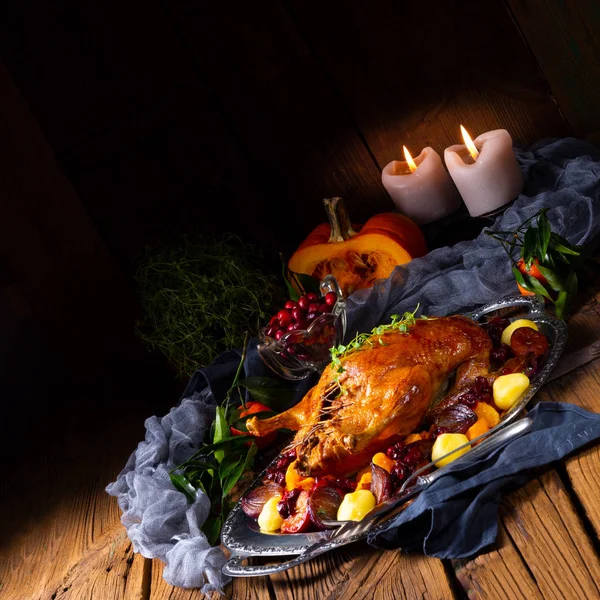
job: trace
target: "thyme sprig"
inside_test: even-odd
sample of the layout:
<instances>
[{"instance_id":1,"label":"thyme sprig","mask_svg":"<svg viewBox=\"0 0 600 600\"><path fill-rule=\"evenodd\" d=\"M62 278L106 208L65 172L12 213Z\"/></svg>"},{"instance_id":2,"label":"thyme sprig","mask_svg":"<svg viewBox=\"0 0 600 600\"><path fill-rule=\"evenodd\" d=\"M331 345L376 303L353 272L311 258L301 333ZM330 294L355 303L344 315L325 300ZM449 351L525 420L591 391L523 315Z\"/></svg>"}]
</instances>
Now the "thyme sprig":
<instances>
[{"instance_id":1,"label":"thyme sprig","mask_svg":"<svg viewBox=\"0 0 600 600\"><path fill-rule=\"evenodd\" d=\"M372 329L370 333L358 333L352 341L345 345L339 345L331 348L331 362L337 373L345 372L341 360L350 354L366 347L373 348L377 342L381 345L386 345L381 336L389 332L396 330L403 334L407 334L410 327L416 323L417 319L416 314L420 306L418 303L413 312L406 312L401 316L397 314L392 315L390 323L379 325ZM431 318L426 316L420 316L422 320Z\"/></svg>"}]
</instances>

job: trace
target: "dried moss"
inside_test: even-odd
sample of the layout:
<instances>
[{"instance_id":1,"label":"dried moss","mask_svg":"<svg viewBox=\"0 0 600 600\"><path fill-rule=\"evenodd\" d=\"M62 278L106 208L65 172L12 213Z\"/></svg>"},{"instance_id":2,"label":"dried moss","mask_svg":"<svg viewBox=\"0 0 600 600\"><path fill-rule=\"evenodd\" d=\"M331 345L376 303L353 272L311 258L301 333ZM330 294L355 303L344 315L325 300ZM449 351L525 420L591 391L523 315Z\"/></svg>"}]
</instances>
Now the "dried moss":
<instances>
[{"instance_id":1,"label":"dried moss","mask_svg":"<svg viewBox=\"0 0 600 600\"><path fill-rule=\"evenodd\" d=\"M254 337L272 314L285 300L285 292L276 275L264 272L261 251L230 233L219 240L204 236L183 236L171 243L148 248L136 268L135 280L140 298L142 314L136 325L136 333L152 349L162 352L180 377L188 377L197 369L208 365L218 356L227 350L242 347L246 333Z\"/></svg>"}]
</instances>

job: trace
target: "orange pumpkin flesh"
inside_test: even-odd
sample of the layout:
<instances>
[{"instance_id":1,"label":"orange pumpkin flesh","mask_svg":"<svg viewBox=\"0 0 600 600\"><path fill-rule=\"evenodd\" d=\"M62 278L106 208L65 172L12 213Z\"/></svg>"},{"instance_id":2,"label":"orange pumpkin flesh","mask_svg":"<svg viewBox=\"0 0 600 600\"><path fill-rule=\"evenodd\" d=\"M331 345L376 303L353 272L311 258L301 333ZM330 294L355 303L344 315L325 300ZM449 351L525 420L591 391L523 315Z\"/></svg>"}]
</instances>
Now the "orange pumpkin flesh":
<instances>
[{"instance_id":1,"label":"orange pumpkin flesh","mask_svg":"<svg viewBox=\"0 0 600 600\"><path fill-rule=\"evenodd\" d=\"M413 258L427 254L427 246L423 235L418 225L404 215L392 212L374 215L362 226L351 226L340 197L324 200L330 222L318 225L298 248L289 261L288 268L295 273L304 273L319 279L330 273L335 276L343 292L347 295L358 289L371 287L377 279L387 278L396 266L405 264Z\"/></svg>"}]
</instances>

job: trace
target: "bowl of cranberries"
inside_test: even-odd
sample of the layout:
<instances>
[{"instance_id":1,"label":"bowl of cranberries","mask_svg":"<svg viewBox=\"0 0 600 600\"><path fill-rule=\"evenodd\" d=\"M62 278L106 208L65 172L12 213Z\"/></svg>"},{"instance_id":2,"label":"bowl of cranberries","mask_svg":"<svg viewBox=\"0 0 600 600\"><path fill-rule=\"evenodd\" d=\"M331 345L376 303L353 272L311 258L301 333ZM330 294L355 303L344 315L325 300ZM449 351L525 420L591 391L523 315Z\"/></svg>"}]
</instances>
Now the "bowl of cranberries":
<instances>
[{"instance_id":1,"label":"bowl of cranberries","mask_svg":"<svg viewBox=\"0 0 600 600\"><path fill-rule=\"evenodd\" d=\"M258 353L267 366L283 378L295 380L303 379L312 373L321 371L331 360L330 349L342 343L346 328L346 307L342 292L335 278L328 274L320 282L319 293L313 292L304 294L296 300L288 300L284 305L259 332Z\"/></svg>"}]
</instances>

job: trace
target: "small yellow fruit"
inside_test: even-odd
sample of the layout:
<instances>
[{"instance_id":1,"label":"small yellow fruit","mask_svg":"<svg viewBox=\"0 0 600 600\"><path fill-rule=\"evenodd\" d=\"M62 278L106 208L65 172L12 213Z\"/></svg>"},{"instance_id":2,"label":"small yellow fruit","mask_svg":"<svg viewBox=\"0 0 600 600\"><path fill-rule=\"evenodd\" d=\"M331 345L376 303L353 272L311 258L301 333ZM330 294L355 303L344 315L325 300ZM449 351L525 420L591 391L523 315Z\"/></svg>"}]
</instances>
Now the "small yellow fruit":
<instances>
[{"instance_id":1,"label":"small yellow fruit","mask_svg":"<svg viewBox=\"0 0 600 600\"><path fill-rule=\"evenodd\" d=\"M442 467L447 465L457 458L463 455L471 449L470 444L444 458L443 457L447 454L466 444L469 444L469 440L466 435L458 433L445 433L438 436L435 441L432 450L432 459L436 467Z\"/></svg>"},{"instance_id":2,"label":"small yellow fruit","mask_svg":"<svg viewBox=\"0 0 600 600\"><path fill-rule=\"evenodd\" d=\"M530 384L529 378L524 373L514 373L500 376L493 382L493 396L496 406L502 410L508 410L512 407L522 394L526 391Z\"/></svg>"},{"instance_id":3,"label":"small yellow fruit","mask_svg":"<svg viewBox=\"0 0 600 600\"><path fill-rule=\"evenodd\" d=\"M376 500L374 495L370 490L360 489L356 491L345 495L338 509L337 519L341 521L359 521L376 506Z\"/></svg>"},{"instance_id":4,"label":"small yellow fruit","mask_svg":"<svg viewBox=\"0 0 600 600\"><path fill-rule=\"evenodd\" d=\"M522 327L528 327L538 331L538 327L536 323L530 320L526 319L517 319L504 329L501 336L501 342L505 344L510 345L510 340L515 330Z\"/></svg>"},{"instance_id":5,"label":"small yellow fruit","mask_svg":"<svg viewBox=\"0 0 600 600\"><path fill-rule=\"evenodd\" d=\"M279 530L283 522L283 519L277 509L277 504L281 498L281 496L276 496L269 499L264 505L257 521L261 530L267 532L274 532Z\"/></svg>"}]
</instances>

